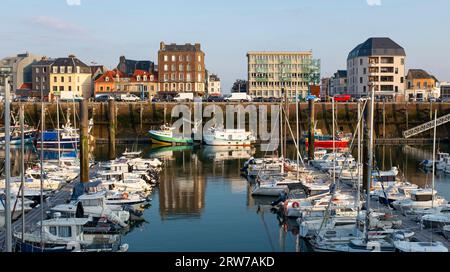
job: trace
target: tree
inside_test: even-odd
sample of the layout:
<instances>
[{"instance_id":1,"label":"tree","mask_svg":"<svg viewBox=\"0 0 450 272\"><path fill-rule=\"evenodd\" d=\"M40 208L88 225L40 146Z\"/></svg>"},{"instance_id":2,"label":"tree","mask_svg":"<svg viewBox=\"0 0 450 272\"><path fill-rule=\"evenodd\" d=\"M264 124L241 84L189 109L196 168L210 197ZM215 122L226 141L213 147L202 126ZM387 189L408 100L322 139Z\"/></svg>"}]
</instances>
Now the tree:
<instances>
[{"instance_id":1,"label":"tree","mask_svg":"<svg viewBox=\"0 0 450 272\"><path fill-rule=\"evenodd\" d=\"M237 79L233 84L231 91L234 92L247 92L247 81L242 79Z\"/></svg>"}]
</instances>

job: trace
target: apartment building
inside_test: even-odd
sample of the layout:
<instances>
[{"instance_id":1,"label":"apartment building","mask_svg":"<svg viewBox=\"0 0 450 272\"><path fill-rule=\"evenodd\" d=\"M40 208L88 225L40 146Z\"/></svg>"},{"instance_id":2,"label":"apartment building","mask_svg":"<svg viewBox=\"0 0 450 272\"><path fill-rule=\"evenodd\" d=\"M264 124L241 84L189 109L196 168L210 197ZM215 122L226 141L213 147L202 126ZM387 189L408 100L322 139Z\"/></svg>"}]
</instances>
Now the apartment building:
<instances>
[{"instance_id":1,"label":"apartment building","mask_svg":"<svg viewBox=\"0 0 450 272\"><path fill-rule=\"evenodd\" d=\"M294 99L297 92L301 97L306 97L308 93L309 84L320 84L320 60L314 60L311 50L306 52L247 52L248 66L248 94L254 97L282 97L282 90L284 89L288 98Z\"/></svg>"},{"instance_id":2,"label":"apartment building","mask_svg":"<svg viewBox=\"0 0 450 272\"><path fill-rule=\"evenodd\" d=\"M410 69L407 74L406 79L406 83L405 98L409 101L427 101L431 97L436 98L440 96L439 82L435 77L424 70L420 69Z\"/></svg>"},{"instance_id":3,"label":"apartment building","mask_svg":"<svg viewBox=\"0 0 450 272\"><path fill-rule=\"evenodd\" d=\"M206 85L205 70L205 54L201 49L201 45L197 43L193 45L188 43L183 45L171 44L166 44L163 42L160 43L160 49L158 52L158 67L159 89L160 92L193 92L199 95L204 95Z\"/></svg>"},{"instance_id":4,"label":"apartment building","mask_svg":"<svg viewBox=\"0 0 450 272\"><path fill-rule=\"evenodd\" d=\"M157 73L151 73L147 71L141 70L134 70L134 73L132 75L128 75L117 69L111 71L107 71L102 75L95 80L94 93L95 95L104 94L116 95L123 94L133 94L137 96L145 99L150 97L155 96L158 91L158 77Z\"/></svg>"},{"instance_id":5,"label":"apartment building","mask_svg":"<svg viewBox=\"0 0 450 272\"><path fill-rule=\"evenodd\" d=\"M91 96L91 68L73 55L69 55L67 58L48 59L44 58L32 66L32 89L34 94L38 95L42 92L46 98L45 99L51 101L57 98L83 97L88 98Z\"/></svg>"},{"instance_id":6,"label":"apartment building","mask_svg":"<svg viewBox=\"0 0 450 272\"><path fill-rule=\"evenodd\" d=\"M5 77L1 76L0 79L0 94L4 93L4 86L6 82L6 73L10 78L10 82L12 85L12 90L11 88L12 95L26 83L30 83L32 79L32 65L41 59L43 57L36 55L27 52L23 54L18 54L14 56L4 58L0 60L0 69L5 75Z\"/></svg>"},{"instance_id":7,"label":"apartment building","mask_svg":"<svg viewBox=\"0 0 450 272\"><path fill-rule=\"evenodd\" d=\"M345 70L338 70L333 76L330 80L330 88L329 92L330 96L333 96L339 94L348 94L347 92L348 88L347 83L348 79L347 78L347 71Z\"/></svg>"},{"instance_id":8,"label":"apartment building","mask_svg":"<svg viewBox=\"0 0 450 272\"><path fill-rule=\"evenodd\" d=\"M373 84L376 97L381 99L396 100L402 100L404 95L405 77L405 62L406 54L404 49L399 45L389 38L370 38L352 50L349 54L347 60L348 86L348 94L358 98L370 95L369 84Z\"/></svg>"},{"instance_id":9,"label":"apartment building","mask_svg":"<svg viewBox=\"0 0 450 272\"><path fill-rule=\"evenodd\" d=\"M213 74L211 74L207 76L207 94L210 95L217 95L215 96L221 95L221 83L220 79L217 75Z\"/></svg>"}]
</instances>

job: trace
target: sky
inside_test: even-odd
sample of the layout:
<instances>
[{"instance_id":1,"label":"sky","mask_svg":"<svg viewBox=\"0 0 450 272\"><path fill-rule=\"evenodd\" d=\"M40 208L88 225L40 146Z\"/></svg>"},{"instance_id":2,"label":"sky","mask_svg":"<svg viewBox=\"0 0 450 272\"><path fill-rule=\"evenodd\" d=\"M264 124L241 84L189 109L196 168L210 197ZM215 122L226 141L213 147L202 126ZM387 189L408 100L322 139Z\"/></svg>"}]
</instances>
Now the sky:
<instances>
[{"instance_id":1,"label":"sky","mask_svg":"<svg viewBox=\"0 0 450 272\"><path fill-rule=\"evenodd\" d=\"M121 55L134 59L156 61L160 42L171 43L201 43L202 49L206 54L205 60L207 69L221 78L224 91L228 91L236 78L247 79L246 52L251 51L295 51L312 50L315 58L321 58L323 76L330 76L338 69L345 69L347 55L356 46L371 37L389 37L405 48L407 55L406 68L422 68L433 74L441 81L450 81L450 36L448 32L448 13L450 9L450 1L446 0L215 0L125 0L2 0L2 18L0 22L0 58L25 52L54 57L63 57L73 53L86 64L98 63L114 69Z\"/></svg>"}]
</instances>

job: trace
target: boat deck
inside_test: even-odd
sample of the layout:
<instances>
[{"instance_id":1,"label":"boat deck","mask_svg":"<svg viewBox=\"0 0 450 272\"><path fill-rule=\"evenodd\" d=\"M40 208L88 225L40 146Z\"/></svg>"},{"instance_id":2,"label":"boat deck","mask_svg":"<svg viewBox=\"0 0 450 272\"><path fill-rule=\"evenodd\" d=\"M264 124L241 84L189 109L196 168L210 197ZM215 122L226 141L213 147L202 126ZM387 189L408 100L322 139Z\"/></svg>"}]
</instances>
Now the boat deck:
<instances>
[{"instance_id":1,"label":"boat deck","mask_svg":"<svg viewBox=\"0 0 450 272\"><path fill-rule=\"evenodd\" d=\"M388 209L382 204L375 200L371 200L370 206L377 211L392 213L393 215L398 216L399 219L402 220L402 228L409 230L414 231L414 238L419 242L432 242L430 241L440 242L446 247L450 250L450 241L445 238L439 229L425 229L421 228L420 222L416 222L414 215L404 215L399 211Z\"/></svg>"},{"instance_id":2,"label":"boat deck","mask_svg":"<svg viewBox=\"0 0 450 272\"><path fill-rule=\"evenodd\" d=\"M43 206L44 216L44 220L46 216L46 212L56 205L63 204L68 200L69 200L72 193L72 189L75 184L79 182L78 178L70 183L66 184L59 190L55 193L49 196L44 202ZM38 205L29 212L25 214L25 225L27 230L31 229L36 226L37 222L41 221L41 207L42 206ZM3 229L0 233L0 252L5 251L6 244L5 237L5 232ZM22 228L22 220L20 216L16 221L12 223L12 231L20 231Z\"/></svg>"}]
</instances>

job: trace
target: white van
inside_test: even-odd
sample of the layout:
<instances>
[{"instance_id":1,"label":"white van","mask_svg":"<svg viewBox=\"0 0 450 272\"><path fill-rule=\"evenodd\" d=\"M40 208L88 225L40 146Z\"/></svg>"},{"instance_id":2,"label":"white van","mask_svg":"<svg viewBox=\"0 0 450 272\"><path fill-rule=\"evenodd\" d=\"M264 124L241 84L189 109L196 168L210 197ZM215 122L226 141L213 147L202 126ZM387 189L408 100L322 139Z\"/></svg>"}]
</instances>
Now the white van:
<instances>
[{"instance_id":1,"label":"white van","mask_svg":"<svg viewBox=\"0 0 450 272\"><path fill-rule=\"evenodd\" d=\"M174 97L174 100L177 102L189 102L194 100L194 93L178 93L180 94L176 94L178 95Z\"/></svg>"},{"instance_id":2,"label":"white van","mask_svg":"<svg viewBox=\"0 0 450 272\"><path fill-rule=\"evenodd\" d=\"M251 96L250 96L246 93L230 93L232 94L225 97L224 98L225 101L228 102L232 101L237 102L251 102L252 100Z\"/></svg>"},{"instance_id":3,"label":"white van","mask_svg":"<svg viewBox=\"0 0 450 272\"><path fill-rule=\"evenodd\" d=\"M122 94L123 95L120 95L119 99L120 101L129 102L133 102L142 100L140 98L133 94Z\"/></svg>"}]
</instances>

